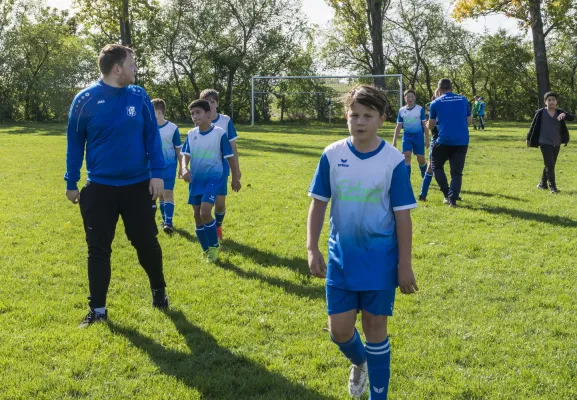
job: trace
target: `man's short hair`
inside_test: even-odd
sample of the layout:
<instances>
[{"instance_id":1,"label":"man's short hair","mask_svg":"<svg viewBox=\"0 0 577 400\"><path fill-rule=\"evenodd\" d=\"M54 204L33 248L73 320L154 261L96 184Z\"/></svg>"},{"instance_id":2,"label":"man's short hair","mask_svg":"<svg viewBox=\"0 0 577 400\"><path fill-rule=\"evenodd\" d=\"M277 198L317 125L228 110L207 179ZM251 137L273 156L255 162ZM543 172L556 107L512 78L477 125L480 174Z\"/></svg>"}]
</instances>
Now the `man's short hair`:
<instances>
[{"instance_id":1,"label":"man's short hair","mask_svg":"<svg viewBox=\"0 0 577 400\"><path fill-rule=\"evenodd\" d=\"M451 91L452 89L452 84L449 78L444 78L438 81L438 88L443 91Z\"/></svg>"},{"instance_id":2,"label":"man's short hair","mask_svg":"<svg viewBox=\"0 0 577 400\"><path fill-rule=\"evenodd\" d=\"M378 111L381 116L385 114L388 103L385 92L380 89L370 85L358 85L345 95L344 102L346 110L350 109L353 103L358 103Z\"/></svg>"},{"instance_id":3,"label":"man's short hair","mask_svg":"<svg viewBox=\"0 0 577 400\"><path fill-rule=\"evenodd\" d=\"M219 93L214 89L204 89L200 94L199 98L205 100L212 99L216 101L217 102L219 102Z\"/></svg>"},{"instance_id":4,"label":"man's short hair","mask_svg":"<svg viewBox=\"0 0 577 400\"><path fill-rule=\"evenodd\" d=\"M558 100L558 96L556 92L550 91L549 91L545 93L544 97L544 101L546 101L549 97L553 97L557 100Z\"/></svg>"},{"instance_id":5,"label":"man's short hair","mask_svg":"<svg viewBox=\"0 0 577 400\"><path fill-rule=\"evenodd\" d=\"M151 100L151 102L155 110L158 110L162 112L162 114L165 114L166 109L166 105L165 101L159 98L158 98Z\"/></svg>"},{"instance_id":6,"label":"man's short hair","mask_svg":"<svg viewBox=\"0 0 577 400\"><path fill-rule=\"evenodd\" d=\"M210 112L210 104L205 100L201 99L197 99L190 103L188 107L188 108L191 113L193 108L200 108L204 110L206 112Z\"/></svg>"},{"instance_id":7,"label":"man's short hair","mask_svg":"<svg viewBox=\"0 0 577 400\"><path fill-rule=\"evenodd\" d=\"M114 44L108 44L101 50L99 56L98 60L99 66L101 73L105 76L109 75L115 65L122 66L128 54L134 55L134 51L130 48L122 45Z\"/></svg>"},{"instance_id":8,"label":"man's short hair","mask_svg":"<svg viewBox=\"0 0 577 400\"><path fill-rule=\"evenodd\" d=\"M412 93L416 98L416 93L415 89L410 88L412 89L407 89L404 93L405 98L409 93Z\"/></svg>"}]
</instances>

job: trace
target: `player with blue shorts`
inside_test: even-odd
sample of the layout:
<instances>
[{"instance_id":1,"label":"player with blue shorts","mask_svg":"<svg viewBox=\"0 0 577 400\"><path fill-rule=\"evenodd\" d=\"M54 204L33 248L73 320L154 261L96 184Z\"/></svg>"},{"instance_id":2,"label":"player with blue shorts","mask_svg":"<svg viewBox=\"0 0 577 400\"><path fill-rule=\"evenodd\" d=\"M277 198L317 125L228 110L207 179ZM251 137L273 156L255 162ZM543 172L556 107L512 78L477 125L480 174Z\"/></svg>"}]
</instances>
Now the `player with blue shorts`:
<instances>
[{"instance_id":1,"label":"player with blue shorts","mask_svg":"<svg viewBox=\"0 0 577 400\"><path fill-rule=\"evenodd\" d=\"M177 168L180 169L179 163L180 165L180 151L182 144L178 127L173 123L165 119L166 105L163 99L153 99L152 102L156 116L161 138L163 155L165 162L163 172L164 190L161 196L159 196L159 203L161 215L163 222L162 226L165 233L169 235L173 233L173 218L175 206L173 189L174 190Z\"/></svg>"},{"instance_id":2,"label":"player with blue shorts","mask_svg":"<svg viewBox=\"0 0 577 400\"><path fill-rule=\"evenodd\" d=\"M390 345L387 333L387 317L392 315L396 288L400 285L401 292L409 294L418 290L411 264L412 229L410 211L417 206L408 176L403 155L376 135L385 119L386 94L373 86L362 85L354 88L348 95L345 102L350 137L338 141L326 147L318 165L309 192L312 202L309 210L307 243L309 267L312 275L326 279L326 294L331 338L352 364L349 380L349 395L360 398L370 385L370 400L387 399L390 374ZM318 244L327 205L331 201L328 268L319 249ZM359 310L362 314L363 332L366 339L365 345L354 326Z\"/></svg>"},{"instance_id":3,"label":"player with blue shorts","mask_svg":"<svg viewBox=\"0 0 577 400\"><path fill-rule=\"evenodd\" d=\"M425 147L429 148L429 132L426 123L427 119L423 107L415 103L416 99L416 93L414 89L407 89L404 94L406 105L399 110L397 118L397 124L393 139L393 146L396 147L396 143L401 129L403 129L402 152L405 157L406 166L410 177L411 169L411 155L414 153L417 158L422 178L424 178L427 168L427 164L425 158Z\"/></svg>"},{"instance_id":4,"label":"player with blue shorts","mask_svg":"<svg viewBox=\"0 0 577 400\"><path fill-rule=\"evenodd\" d=\"M187 136L182 149L181 176L189 185L189 196L188 203L192 205L196 224L196 234L208 262L217 262L220 252L220 247L216 227L216 222L212 215L212 210L222 182L224 169L223 164L233 157L233 153L226 132L220 128L212 125L210 117L210 106L207 101L198 99L192 102L189 106L192 118L196 126L188 132ZM236 163L230 163L233 174L231 185L234 191L240 190L240 181L234 177L239 176Z\"/></svg>"}]
</instances>

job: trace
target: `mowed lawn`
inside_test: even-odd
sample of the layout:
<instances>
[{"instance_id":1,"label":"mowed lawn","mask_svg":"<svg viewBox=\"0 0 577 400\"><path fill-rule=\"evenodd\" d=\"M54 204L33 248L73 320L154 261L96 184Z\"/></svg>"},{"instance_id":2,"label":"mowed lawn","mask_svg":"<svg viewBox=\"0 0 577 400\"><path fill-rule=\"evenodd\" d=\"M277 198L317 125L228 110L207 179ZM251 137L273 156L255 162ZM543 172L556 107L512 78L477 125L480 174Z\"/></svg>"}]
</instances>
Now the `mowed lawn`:
<instances>
[{"instance_id":1,"label":"mowed lawn","mask_svg":"<svg viewBox=\"0 0 577 400\"><path fill-rule=\"evenodd\" d=\"M323 281L308 276L305 242L309 184L323 147L347 135L345 126L287 126L238 127L243 189L229 196L220 265L206 265L201 260L185 183L177 181L175 225L178 232L172 237L159 233L171 306L167 314L152 309L149 283L119 222L112 256L113 270L108 303L109 321L83 330L76 328L87 312L86 248L79 209L65 199L65 125L0 125L0 185L3 200L0 209L0 399L299 399L347 399L348 363L328 337ZM489 123L487 132L472 131L460 207L454 210L442 204L442 196L433 182L428 200L413 211L413 265L420 290L415 296L397 295L395 314L389 324L393 358L390 399L577 399L577 130L571 125L574 142L561 149L557 171L559 195L535 189L543 166L539 149L526 149L524 140L528 124ZM414 159L412 181L417 195L421 184ZM380 134L390 142L394 126L388 123ZM326 227L321 238L324 253L328 234Z\"/></svg>"}]
</instances>

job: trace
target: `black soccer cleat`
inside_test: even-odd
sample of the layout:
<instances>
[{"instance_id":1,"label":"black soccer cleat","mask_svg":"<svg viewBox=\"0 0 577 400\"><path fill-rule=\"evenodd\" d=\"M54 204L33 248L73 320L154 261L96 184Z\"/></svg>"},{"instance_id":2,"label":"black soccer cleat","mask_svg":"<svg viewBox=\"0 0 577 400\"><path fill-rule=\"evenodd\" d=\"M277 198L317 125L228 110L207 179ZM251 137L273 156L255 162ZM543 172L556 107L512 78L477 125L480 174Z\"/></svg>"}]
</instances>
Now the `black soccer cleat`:
<instances>
[{"instance_id":1,"label":"black soccer cleat","mask_svg":"<svg viewBox=\"0 0 577 400\"><path fill-rule=\"evenodd\" d=\"M541 182L535 187L538 189L543 190L547 190L548 188L547 184L542 182Z\"/></svg>"},{"instance_id":2,"label":"black soccer cleat","mask_svg":"<svg viewBox=\"0 0 577 400\"><path fill-rule=\"evenodd\" d=\"M550 192L553 194L559 193L559 189L554 185L550 185Z\"/></svg>"},{"instance_id":3,"label":"black soccer cleat","mask_svg":"<svg viewBox=\"0 0 577 400\"><path fill-rule=\"evenodd\" d=\"M91 308L89 312L87 315L84 319L79 326L79 328L84 328L89 326L95 323L102 322L107 320L107 309L104 314L98 313L97 313L92 309Z\"/></svg>"},{"instance_id":4,"label":"black soccer cleat","mask_svg":"<svg viewBox=\"0 0 577 400\"><path fill-rule=\"evenodd\" d=\"M427 200L426 196L420 195L418 197L418 201L422 201L423 202Z\"/></svg>"},{"instance_id":5,"label":"black soccer cleat","mask_svg":"<svg viewBox=\"0 0 577 400\"><path fill-rule=\"evenodd\" d=\"M168 235L172 235L174 231L174 229L172 225L171 224L167 224L165 223L162 228L165 234L166 233Z\"/></svg>"},{"instance_id":6,"label":"black soccer cleat","mask_svg":"<svg viewBox=\"0 0 577 400\"><path fill-rule=\"evenodd\" d=\"M168 309L169 305L169 300L167 295L166 294L165 288L162 288L158 289L152 289L152 296L153 300L152 303L152 307L162 310L164 310Z\"/></svg>"}]
</instances>

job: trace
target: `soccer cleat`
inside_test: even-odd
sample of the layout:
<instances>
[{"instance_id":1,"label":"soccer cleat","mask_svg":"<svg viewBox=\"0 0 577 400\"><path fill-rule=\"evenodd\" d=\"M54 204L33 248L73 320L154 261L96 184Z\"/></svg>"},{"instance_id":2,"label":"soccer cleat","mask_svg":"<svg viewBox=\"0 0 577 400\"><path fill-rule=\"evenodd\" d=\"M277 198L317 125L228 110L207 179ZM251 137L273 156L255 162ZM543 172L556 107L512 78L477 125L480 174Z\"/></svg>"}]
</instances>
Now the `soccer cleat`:
<instances>
[{"instance_id":1,"label":"soccer cleat","mask_svg":"<svg viewBox=\"0 0 577 400\"><path fill-rule=\"evenodd\" d=\"M170 224L164 223L162 227L163 230L166 234L171 235L173 234L174 230L173 226Z\"/></svg>"},{"instance_id":2,"label":"soccer cleat","mask_svg":"<svg viewBox=\"0 0 577 400\"><path fill-rule=\"evenodd\" d=\"M426 197L427 196L419 195L418 198L419 201L425 201L427 200Z\"/></svg>"},{"instance_id":3,"label":"soccer cleat","mask_svg":"<svg viewBox=\"0 0 577 400\"><path fill-rule=\"evenodd\" d=\"M220 245L216 246L211 246L207 251L207 257L206 261L209 263L216 263L219 257L220 251Z\"/></svg>"},{"instance_id":4,"label":"soccer cleat","mask_svg":"<svg viewBox=\"0 0 577 400\"><path fill-rule=\"evenodd\" d=\"M164 310L168 309L169 305L169 301L165 288L162 288L158 289L152 289L152 296L153 300L152 303L152 307L159 309Z\"/></svg>"},{"instance_id":5,"label":"soccer cleat","mask_svg":"<svg viewBox=\"0 0 577 400\"><path fill-rule=\"evenodd\" d=\"M538 189L543 190L547 190L548 188L547 184L542 182L541 182L535 187Z\"/></svg>"},{"instance_id":6,"label":"soccer cleat","mask_svg":"<svg viewBox=\"0 0 577 400\"><path fill-rule=\"evenodd\" d=\"M550 192L554 194L556 193L560 193L559 192L558 188L554 185L550 185Z\"/></svg>"},{"instance_id":7,"label":"soccer cleat","mask_svg":"<svg viewBox=\"0 0 577 400\"><path fill-rule=\"evenodd\" d=\"M350 396L355 398L359 398L363 396L367 391L369 383L368 378L368 370L366 362L361 365L357 366L353 364L350 368L350 372L348 386Z\"/></svg>"},{"instance_id":8,"label":"soccer cleat","mask_svg":"<svg viewBox=\"0 0 577 400\"><path fill-rule=\"evenodd\" d=\"M454 208L458 206L457 205L456 201L451 200L450 199L448 203L449 207L450 207Z\"/></svg>"},{"instance_id":9,"label":"soccer cleat","mask_svg":"<svg viewBox=\"0 0 577 400\"><path fill-rule=\"evenodd\" d=\"M217 226L216 231L217 229L217 236L219 241L222 240L222 226Z\"/></svg>"},{"instance_id":10,"label":"soccer cleat","mask_svg":"<svg viewBox=\"0 0 577 400\"><path fill-rule=\"evenodd\" d=\"M89 312L79 326L79 328L84 328L96 323L108 320L107 319L107 309L104 314L100 313L96 313L92 308Z\"/></svg>"},{"instance_id":11,"label":"soccer cleat","mask_svg":"<svg viewBox=\"0 0 577 400\"><path fill-rule=\"evenodd\" d=\"M445 197L443 201L443 204L450 204L450 199L447 197Z\"/></svg>"}]
</instances>

